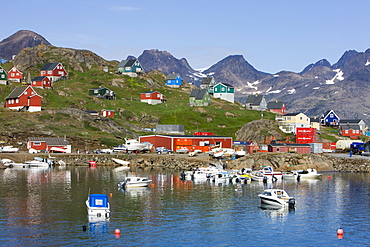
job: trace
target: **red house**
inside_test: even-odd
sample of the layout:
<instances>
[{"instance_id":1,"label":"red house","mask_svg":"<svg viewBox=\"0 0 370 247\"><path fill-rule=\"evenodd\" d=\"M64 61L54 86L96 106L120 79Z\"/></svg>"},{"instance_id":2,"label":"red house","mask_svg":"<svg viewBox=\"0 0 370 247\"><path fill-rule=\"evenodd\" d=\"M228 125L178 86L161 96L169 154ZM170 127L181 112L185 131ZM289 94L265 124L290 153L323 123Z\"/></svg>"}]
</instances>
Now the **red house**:
<instances>
[{"instance_id":1,"label":"red house","mask_svg":"<svg viewBox=\"0 0 370 247\"><path fill-rule=\"evenodd\" d=\"M103 109L101 114L102 114L103 117L106 117L113 118L114 116L115 111L113 110L107 110Z\"/></svg>"},{"instance_id":2,"label":"red house","mask_svg":"<svg viewBox=\"0 0 370 247\"><path fill-rule=\"evenodd\" d=\"M32 87L41 88L45 89L46 88L52 88L52 83L48 77L44 76L38 76L34 78L33 78L31 82Z\"/></svg>"},{"instance_id":3,"label":"red house","mask_svg":"<svg viewBox=\"0 0 370 247\"><path fill-rule=\"evenodd\" d=\"M348 137L352 139L360 139L360 136L362 132L359 125L357 124L341 124L340 127L339 132L340 130L340 135L343 136Z\"/></svg>"},{"instance_id":4,"label":"red house","mask_svg":"<svg viewBox=\"0 0 370 247\"><path fill-rule=\"evenodd\" d=\"M141 136L139 139L140 142L148 142L152 143L156 147L165 147L174 151L183 150L185 149L190 150L194 150L198 149L204 152L210 151L212 148L217 147L228 148L232 148L232 137L214 136L179 135L150 135L148 136Z\"/></svg>"},{"instance_id":5,"label":"red house","mask_svg":"<svg viewBox=\"0 0 370 247\"><path fill-rule=\"evenodd\" d=\"M285 115L286 113L286 104L277 100L275 101L268 102L267 106L267 110L271 112L278 113Z\"/></svg>"},{"instance_id":6,"label":"red house","mask_svg":"<svg viewBox=\"0 0 370 247\"><path fill-rule=\"evenodd\" d=\"M65 138L53 137L29 137L27 141L27 148L30 152L30 149L36 150L37 152L44 151L52 152L65 153L71 153L71 145Z\"/></svg>"},{"instance_id":7,"label":"red house","mask_svg":"<svg viewBox=\"0 0 370 247\"><path fill-rule=\"evenodd\" d=\"M21 82L23 78L23 73L19 71L16 67L13 67L8 73L8 80L14 81L17 82Z\"/></svg>"},{"instance_id":8,"label":"red house","mask_svg":"<svg viewBox=\"0 0 370 247\"><path fill-rule=\"evenodd\" d=\"M40 76L47 76L50 80L52 82L57 81L61 79L65 78L69 75L68 74L61 63L48 63L43 66L40 71Z\"/></svg>"},{"instance_id":9,"label":"red house","mask_svg":"<svg viewBox=\"0 0 370 247\"><path fill-rule=\"evenodd\" d=\"M23 87L19 87L14 89L6 99L5 107L10 109L19 110L17 111L23 110L31 112L34 112L41 111L42 100L42 96L38 95L34 89L30 86L25 86Z\"/></svg>"},{"instance_id":10,"label":"red house","mask_svg":"<svg viewBox=\"0 0 370 247\"><path fill-rule=\"evenodd\" d=\"M153 105L160 104L158 103L163 103L165 100L165 96L162 94L156 91L150 91L146 92L140 93L140 101L143 102Z\"/></svg>"}]
</instances>

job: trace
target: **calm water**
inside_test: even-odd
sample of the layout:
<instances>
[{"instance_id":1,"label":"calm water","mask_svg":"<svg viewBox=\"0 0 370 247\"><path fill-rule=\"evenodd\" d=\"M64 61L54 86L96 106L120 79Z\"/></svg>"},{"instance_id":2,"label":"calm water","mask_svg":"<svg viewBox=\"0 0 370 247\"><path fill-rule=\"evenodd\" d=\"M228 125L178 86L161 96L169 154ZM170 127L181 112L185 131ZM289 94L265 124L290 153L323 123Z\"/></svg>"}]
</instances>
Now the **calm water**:
<instances>
[{"instance_id":1,"label":"calm water","mask_svg":"<svg viewBox=\"0 0 370 247\"><path fill-rule=\"evenodd\" d=\"M5 246L230 246L320 246L324 245L343 246L370 246L370 228L370 174L334 173L325 173L322 180L307 180L275 183L275 186L285 189L290 195L296 198L297 205L295 211L260 209L257 195L265 189L262 183L223 185L207 183L182 182L177 175L170 172L156 172L134 171L140 175L149 176L153 181L154 187L119 191L116 184L124 178L126 172L115 172L109 167L101 167L94 169L83 167L68 167L63 169L57 168L42 170L27 169L19 170L12 169L0 170L0 245ZM93 193L104 193L110 195L111 215L109 221L97 222L89 222L85 204L89 191ZM343 239L338 239L336 232L339 227L345 229ZM121 236L114 236L115 229L121 229ZM87 230L83 231L82 225L87 225Z\"/></svg>"}]
</instances>

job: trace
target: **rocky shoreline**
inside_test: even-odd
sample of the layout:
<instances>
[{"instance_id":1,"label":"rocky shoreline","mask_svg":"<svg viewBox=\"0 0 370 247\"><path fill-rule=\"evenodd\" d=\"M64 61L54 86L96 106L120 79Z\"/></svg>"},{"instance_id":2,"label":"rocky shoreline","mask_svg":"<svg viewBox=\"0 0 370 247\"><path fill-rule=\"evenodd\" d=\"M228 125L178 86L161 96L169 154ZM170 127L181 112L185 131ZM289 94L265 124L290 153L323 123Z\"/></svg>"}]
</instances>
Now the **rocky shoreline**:
<instances>
[{"instance_id":1,"label":"rocky shoreline","mask_svg":"<svg viewBox=\"0 0 370 247\"><path fill-rule=\"evenodd\" d=\"M54 158L55 165L59 165L59 161L63 161L68 166L89 166L89 161L94 160L98 165L109 166L120 166L113 162L112 158L116 158L129 161L132 167L136 167L150 169L158 168L169 169L179 171L186 170L190 170L194 168L207 166L210 164L218 164L226 166L229 169L236 169L247 168L258 169L263 166L272 166L275 170L288 171L302 169L314 168L320 171L362 172L370 172L370 159L365 159L356 157L348 158L326 154L297 154L275 153L260 153L248 155L234 160L224 160L220 161L212 158L206 154L202 154L194 157L189 157L185 154L168 155L146 154L132 155L120 154L97 154L83 155L85 154L54 155L50 156L45 154L36 156L44 158ZM0 158L8 158L18 162L23 162L18 159L25 159L29 160L33 158L33 155L27 154L27 156L18 154L10 154Z\"/></svg>"}]
</instances>

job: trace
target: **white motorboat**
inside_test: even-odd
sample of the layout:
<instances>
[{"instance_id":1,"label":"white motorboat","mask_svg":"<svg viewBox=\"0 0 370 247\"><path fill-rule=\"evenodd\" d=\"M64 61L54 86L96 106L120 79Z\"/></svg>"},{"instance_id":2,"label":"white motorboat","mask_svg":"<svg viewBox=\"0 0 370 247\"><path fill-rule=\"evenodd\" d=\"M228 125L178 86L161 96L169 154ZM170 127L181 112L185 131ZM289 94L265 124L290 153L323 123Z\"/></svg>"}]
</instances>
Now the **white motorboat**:
<instances>
[{"instance_id":1,"label":"white motorboat","mask_svg":"<svg viewBox=\"0 0 370 247\"><path fill-rule=\"evenodd\" d=\"M129 166L130 162L128 161L127 161L120 159L116 158L112 158L113 161L118 164L122 166Z\"/></svg>"},{"instance_id":2,"label":"white motorboat","mask_svg":"<svg viewBox=\"0 0 370 247\"><path fill-rule=\"evenodd\" d=\"M108 196L104 194L90 194L87 200L86 199L86 204L89 217L92 216L100 218L108 218L110 213L110 205L108 201Z\"/></svg>"},{"instance_id":3,"label":"white motorboat","mask_svg":"<svg viewBox=\"0 0 370 247\"><path fill-rule=\"evenodd\" d=\"M263 168L259 170L262 174L268 178L268 180L272 181L277 179L282 179L283 174L281 173L283 172L278 171L274 171L273 167L269 166L263 166L265 167L261 167Z\"/></svg>"},{"instance_id":4,"label":"white motorboat","mask_svg":"<svg viewBox=\"0 0 370 247\"><path fill-rule=\"evenodd\" d=\"M24 163L30 167L50 167L52 164L52 162L48 160L43 160L45 159L40 160L36 159L38 157L35 157L35 160L29 161L27 161Z\"/></svg>"},{"instance_id":5,"label":"white motorboat","mask_svg":"<svg viewBox=\"0 0 370 247\"><path fill-rule=\"evenodd\" d=\"M290 208L294 208L295 206L295 200L294 198L289 196L288 193L281 189L266 189L265 191L257 196L261 199L261 204L265 204L275 206L279 206L283 207L287 206Z\"/></svg>"},{"instance_id":6,"label":"white motorboat","mask_svg":"<svg viewBox=\"0 0 370 247\"><path fill-rule=\"evenodd\" d=\"M147 187L151 184L152 180L150 180L146 177L139 177L135 176L133 177L126 177L123 181L118 184L119 188L124 188L141 187Z\"/></svg>"},{"instance_id":7,"label":"white motorboat","mask_svg":"<svg viewBox=\"0 0 370 247\"><path fill-rule=\"evenodd\" d=\"M212 174L210 179L212 182L219 183L226 182L230 181L232 177L231 174L226 171L220 171L214 174Z\"/></svg>"},{"instance_id":8,"label":"white motorboat","mask_svg":"<svg viewBox=\"0 0 370 247\"><path fill-rule=\"evenodd\" d=\"M322 175L323 174L319 174L316 169L310 168L306 170L296 170L289 172L283 174L283 179L294 179L298 180L303 179L321 179Z\"/></svg>"},{"instance_id":9,"label":"white motorboat","mask_svg":"<svg viewBox=\"0 0 370 247\"><path fill-rule=\"evenodd\" d=\"M124 145L127 149L129 151L141 151L147 148L147 144L145 143L140 143L138 140L134 139L126 139L126 143Z\"/></svg>"}]
</instances>

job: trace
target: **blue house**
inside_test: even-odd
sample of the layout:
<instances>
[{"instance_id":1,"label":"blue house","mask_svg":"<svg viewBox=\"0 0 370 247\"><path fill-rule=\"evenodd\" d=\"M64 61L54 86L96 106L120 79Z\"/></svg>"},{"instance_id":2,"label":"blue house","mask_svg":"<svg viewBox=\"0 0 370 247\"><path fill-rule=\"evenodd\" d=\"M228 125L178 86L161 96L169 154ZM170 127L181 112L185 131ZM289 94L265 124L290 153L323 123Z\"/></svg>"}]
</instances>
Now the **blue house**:
<instances>
[{"instance_id":1,"label":"blue house","mask_svg":"<svg viewBox=\"0 0 370 247\"><path fill-rule=\"evenodd\" d=\"M325 112L320 119L320 121L321 125L332 126L338 126L340 121L340 119L337 115L333 110L329 110Z\"/></svg>"},{"instance_id":2,"label":"blue house","mask_svg":"<svg viewBox=\"0 0 370 247\"><path fill-rule=\"evenodd\" d=\"M181 87L182 85L182 79L179 74L175 73L171 73L173 74L169 74L166 79L166 86L173 87Z\"/></svg>"}]
</instances>

